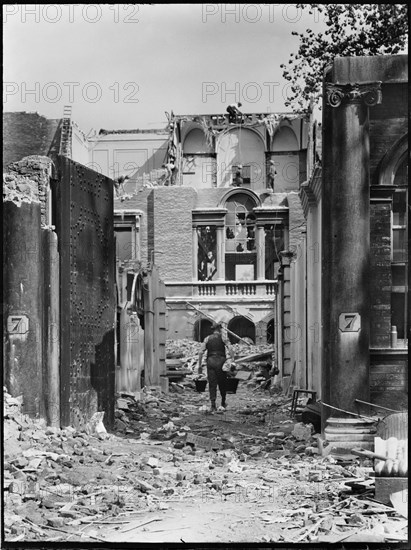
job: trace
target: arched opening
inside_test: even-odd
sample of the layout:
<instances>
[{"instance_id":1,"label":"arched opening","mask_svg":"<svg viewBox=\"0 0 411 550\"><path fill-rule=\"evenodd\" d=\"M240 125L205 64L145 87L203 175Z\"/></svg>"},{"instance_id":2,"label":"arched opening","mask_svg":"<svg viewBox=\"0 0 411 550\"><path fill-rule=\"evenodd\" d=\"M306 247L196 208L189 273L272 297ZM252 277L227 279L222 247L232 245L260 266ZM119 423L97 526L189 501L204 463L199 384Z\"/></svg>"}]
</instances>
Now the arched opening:
<instances>
[{"instance_id":1,"label":"arched opening","mask_svg":"<svg viewBox=\"0 0 411 550\"><path fill-rule=\"evenodd\" d=\"M286 126L281 126L275 134L273 141L272 150L277 152L278 151L293 151L299 149L298 142L294 130Z\"/></svg>"},{"instance_id":2,"label":"arched opening","mask_svg":"<svg viewBox=\"0 0 411 550\"><path fill-rule=\"evenodd\" d=\"M200 318L195 322L194 327L194 340L198 342L203 342L206 337L212 334L212 322L205 318Z\"/></svg>"},{"instance_id":3,"label":"arched opening","mask_svg":"<svg viewBox=\"0 0 411 550\"><path fill-rule=\"evenodd\" d=\"M234 333L238 336L242 338L246 338L250 339L254 344L255 342L256 332L254 323L245 317L243 316L237 316L230 320L228 324L228 329ZM238 343L239 339L228 332L229 339L232 344Z\"/></svg>"},{"instance_id":4,"label":"arched opening","mask_svg":"<svg viewBox=\"0 0 411 550\"><path fill-rule=\"evenodd\" d=\"M240 128L235 128L230 131L222 134L219 139L216 147L218 166L222 168L218 172L217 186L222 187L227 187L231 185L236 185L236 174L240 172L242 181L240 186L245 188L254 189L265 187L265 145L260 135L250 129Z\"/></svg>"},{"instance_id":5,"label":"arched opening","mask_svg":"<svg viewBox=\"0 0 411 550\"><path fill-rule=\"evenodd\" d=\"M185 154L193 154L212 153L212 150L207 143L206 138L203 131L195 128L188 133L184 141L183 149Z\"/></svg>"},{"instance_id":6,"label":"arched opening","mask_svg":"<svg viewBox=\"0 0 411 550\"><path fill-rule=\"evenodd\" d=\"M274 318L267 323L267 327L266 334L267 344L274 344L275 340L275 327Z\"/></svg>"}]
</instances>

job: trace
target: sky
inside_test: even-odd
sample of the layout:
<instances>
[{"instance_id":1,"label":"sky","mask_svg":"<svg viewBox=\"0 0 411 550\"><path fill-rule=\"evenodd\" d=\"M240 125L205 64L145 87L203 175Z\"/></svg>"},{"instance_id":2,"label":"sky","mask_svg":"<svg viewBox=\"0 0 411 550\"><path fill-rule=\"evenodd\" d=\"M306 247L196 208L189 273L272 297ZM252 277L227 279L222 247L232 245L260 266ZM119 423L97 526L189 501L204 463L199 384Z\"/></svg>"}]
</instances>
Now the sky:
<instances>
[{"instance_id":1,"label":"sky","mask_svg":"<svg viewBox=\"0 0 411 550\"><path fill-rule=\"evenodd\" d=\"M49 118L62 118L64 105L72 106L72 118L87 135L91 130L110 129L148 129L163 128L167 123L166 112L173 111L176 115L224 113L228 104L241 101L243 113L290 111L284 104L288 87L279 65L288 63L291 52L297 53L298 37L291 34L310 28L316 32L325 29L320 14L299 9L293 4L155 4L151 5L113 4L10 4L3 6L3 110L36 112Z\"/></svg>"}]
</instances>

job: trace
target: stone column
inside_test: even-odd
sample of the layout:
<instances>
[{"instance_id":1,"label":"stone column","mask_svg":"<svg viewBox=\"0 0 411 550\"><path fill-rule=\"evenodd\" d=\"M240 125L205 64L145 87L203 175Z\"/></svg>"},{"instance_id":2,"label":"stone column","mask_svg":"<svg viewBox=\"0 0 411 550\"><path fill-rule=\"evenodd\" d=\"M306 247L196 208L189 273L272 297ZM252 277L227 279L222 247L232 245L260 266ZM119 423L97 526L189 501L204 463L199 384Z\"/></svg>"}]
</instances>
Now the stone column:
<instances>
[{"instance_id":1,"label":"stone column","mask_svg":"<svg viewBox=\"0 0 411 550\"><path fill-rule=\"evenodd\" d=\"M257 226L256 232L257 240L256 238L257 254L257 280L265 280L265 233L264 226Z\"/></svg>"},{"instance_id":2,"label":"stone column","mask_svg":"<svg viewBox=\"0 0 411 550\"><path fill-rule=\"evenodd\" d=\"M327 102L324 112L323 137L323 196L322 215L323 219L322 256L322 313L324 350L323 361L323 402L342 409L355 412L355 398L369 401L369 304L370 226L369 160L369 128L368 107L381 102L380 83L364 84L340 84L325 83ZM331 415L339 414L324 407L323 421Z\"/></svg>"},{"instance_id":3,"label":"stone column","mask_svg":"<svg viewBox=\"0 0 411 550\"><path fill-rule=\"evenodd\" d=\"M216 227L217 239L217 280L221 281L225 281L225 259L224 230L224 226Z\"/></svg>"}]
</instances>

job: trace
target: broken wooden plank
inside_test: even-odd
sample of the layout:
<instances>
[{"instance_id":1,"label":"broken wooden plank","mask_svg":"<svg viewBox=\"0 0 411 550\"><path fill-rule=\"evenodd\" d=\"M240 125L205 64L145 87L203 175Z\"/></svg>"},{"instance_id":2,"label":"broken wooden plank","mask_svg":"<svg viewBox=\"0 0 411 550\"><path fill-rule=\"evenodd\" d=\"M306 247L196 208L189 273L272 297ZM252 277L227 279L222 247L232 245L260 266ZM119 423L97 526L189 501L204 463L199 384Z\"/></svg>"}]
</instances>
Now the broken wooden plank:
<instances>
[{"instance_id":1,"label":"broken wooden plank","mask_svg":"<svg viewBox=\"0 0 411 550\"><path fill-rule=\"evenodd\" d=\"M156 517L149 520L142 522L139 523L130 527L127 529L123 529L118 533L125 533L143 526L153 522L160 521L164 518Z\"/></svg>"},{"instance_id":2,"label":"broken wooden plank","mask_svg":"<svg viewBox=\"0 0 411 550\"><path fill-rule=\"evenodd\" d=\"M238 363L256 361L260 359L267 358L272 356L272 349L267 351L242 357L235 358L235 362Z\"/></svg>"}]
</instances>

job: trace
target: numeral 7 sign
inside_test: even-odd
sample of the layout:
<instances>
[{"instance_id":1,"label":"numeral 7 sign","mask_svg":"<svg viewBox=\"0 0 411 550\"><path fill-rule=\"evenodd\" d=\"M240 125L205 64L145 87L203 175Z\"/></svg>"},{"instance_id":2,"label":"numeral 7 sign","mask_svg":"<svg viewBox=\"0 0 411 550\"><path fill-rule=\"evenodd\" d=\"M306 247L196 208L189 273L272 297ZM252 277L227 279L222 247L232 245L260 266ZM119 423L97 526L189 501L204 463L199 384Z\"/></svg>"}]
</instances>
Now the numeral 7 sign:
<instances>
[{"instance_id":1,"label":"numeral 7 sign","mask_svg":"<svg viewBox=\"0 0 411 550\"><path fill-rule=\"evenodd\" d=\"M339 327L340 331L345 332L358 332L361 328L361 318L359 313L342 313L339 317Z\"/></svg>"},{"instance_id":2,"label":"numeral 7 sign","mask_svg":"<svg viewBox=\"0 0 411 550\"><path fill-rule=\"evenodd\" d=\"M29 320L27 316L23 315L14 315L8 316L7 323L7 330L9 334L24 334L28 332L29 328Z\"/></svg>"}]
</instances>

